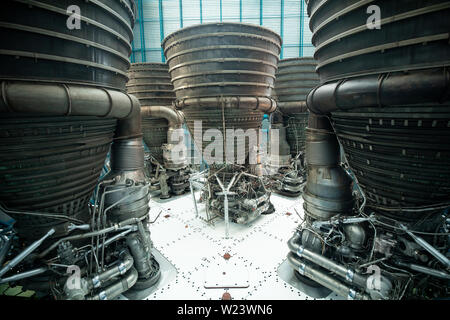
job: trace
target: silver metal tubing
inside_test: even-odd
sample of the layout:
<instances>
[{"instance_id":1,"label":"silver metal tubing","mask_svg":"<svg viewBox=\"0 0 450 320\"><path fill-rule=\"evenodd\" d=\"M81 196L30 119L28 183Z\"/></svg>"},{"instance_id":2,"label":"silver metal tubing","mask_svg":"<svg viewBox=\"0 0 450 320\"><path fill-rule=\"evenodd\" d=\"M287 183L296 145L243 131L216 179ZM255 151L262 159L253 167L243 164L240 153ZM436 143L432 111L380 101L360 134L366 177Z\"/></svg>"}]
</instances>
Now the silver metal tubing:
<instances>
[{"instance_id":1,"label":"silver metal tubing","mask_svg":"<svg viewBox=\"0 0 450 320\"><path fill-rule=\"evenodd\" d=\"M0 241L1 244L2 242L2 248L0 252L0 266L2 266L8 252L10 248L12 243L13 235L7 236L9 235L2 235Z\"/></svg>"},{"instance_id":2,"label":"silver metal tubing","mask_svg":"<svg viewBox=\"0 0 450 320\"><path fill-rule=\"evenodd\" d=\"M397 265L409 268L409 269L423 273L436 277L444 279L450 280L450 274L449 274L445 272L433 269L419 265L410 263L406 263L399 261L398 260Z\"/></svg>"},{"instance_id":3,"label":"silver metal tubing","mask_svg":"<svg viewBox=\"0 0 450 320\"><path fill-rule=\"evenodd\" d=\"M103 286L105 282L113 278L125 274L133 266L134 260L132 256L126 252L122 252L123 258L119 261L118 265L112 267L103 272L92 277L88 280L88 284L94 288L98 288Z\"/></svg>"},{"instance_id":4,"label":"silver metal tubing","mask_svg":"<svg viewBox=\"0 0 450 320\"><path fill-rule=\"evenodd\" d=\"M239 174L239 173L234 174L226 189L218 177L216 172L216 174L214 175L218 183L222 190L222 193L217 193L220 195L224 195L224 216L226 228L226 237L228 240L229 236L229 210L228 195L235 194L232 192L230 192L230 189L233 185L236 178Z\"/></svg>"},{"instance_id":5,"label":"silver metal tubing","mask_svg":"<svg viewBox=\"0 0 450 320\"><path fill-rule=\"evenodd\" d=\"M196 213L196 218L198 218L199 214L196 200L194 191L193 186L192 177L190 180L189 178L190 184L190 189L192 196L195 209Z\"/></svg>"},{"instance_id":6,"label":"silver metal tubing","mask_svg":"<svg viewBox=\"0 0 450 320\"><path fill-rule=\"evenodd\" d=\"M1 277L6 273L13 268L29 255L31 253L35 250L49 237L56 232L53 228L47 232L48 233L38 240L34 242L13 259L4 267L0 270L0 277Z\"/></svg>"},{"instance_id":7,"label":"silver metal tubing","mask_svg":"<svg viewBox=\"0 0 450 320\"><path fill-rule=\"evenodd\" d=\"M82 224L85 222L81 220L80 220L60 214L42 212L28 211L23 211L9 209L0 204L0 210L1 210L8 214L25 215L31 215L40 217L53 218L51 219L70 221L75 223Z\"/></svg>"},{"instance_id":8,"label":"silver metal tubing","mask_svg":"<svg viewBox=\"0 0 450 320\"><path fill-rule=\"evenodd\" d=\"M288 115L308 112L306 101L296 101L294 102L278 102L278 108L284 115Z\"/></svg>"},{"instance_id":9,"label":"silver metal tubing","mask_svg":"<svg viewBox=\"0 0 450 320\"><path fill-rule=\"evenodd\" d=\"M137 98L119 91L101 88L73 85L46 83L38 83L19 81L2 81L0 84L2 90L0 90L0 113L7 113L12 112L24 114L28 113L67 116L94 116L114 118L119 119L118 129L116 131L116 137L122 137L139 136L142 134L140 117L140 104Z\"/></svg>"},{"instance_id":10,"label":"silver metal tubing","mask_svg":"<svg viewBox=\"0 0 450 320\"><path fill-rule=\"evenodd\" d=\"M309 93L307 100L308 109L312 112L318 114L327 114L339 110L349 110L355 108L379 106L379 105L388 106L433 103L433 102L442 103L448 100L448 80L449 72L447 67L426 70L412 71L407 73L399 72L394 74L390 73L388 77L376 74L347 79L344 82L340 81L335 81L321 85ZM355 96L364 97L360 99L354 99Z\"/></svg>"},{"instance_id":11,"label":"silver metal tubing","mask_svg":"<svg viewBox=\"0 0 450 320\"><path fill-rule=\"evenodd\" d=\"M20 273L6 278L0 279L0 284L8 283L20 280L38 275L43 273L47 271L49 269L46 267L42 267L40 268L39 268Z\"/></svg>"},{"instance_id":12,"label":"silver metal tubing","mask_svg":"<svg viewBox=\"0 0 450 320\"><path fill-rule=\"evenodd\" d=\"M138 273L133 266L121 279L98 294L92 297L89 297L88 300L111 300L117 297L124 292L125 292L135 285L138 279Z\"/></svg>"},{"instance_id":13,"label":"silver metal tubing","mask_svg":"<svg viewBox=\"0 0 450 320\"><path fill-rule=\"evenodd\" d=\"M333 272L342 277L348 282L357 285L365 290L366 288L367 278L359 274L354 272L354 270L350 269L338 264L331 260L321 255L311 251L298 244L301 237L297 231L292 238L288 242L288 246L292 253L297 255L298 257L303 258L316 264L324 268Z\"/></svg>"},{"instance_id":14,"label":"silver metal tubing","mask_svg":"<svg viewBox=\"0 0 450 320\"><path fill-rule=\"evenodd\" d=\"M184 117L183 113L171 107L165 106L141 106L141 115L144 119L145 117L158 118L165 118L168 122L169 128L176 129L181 127L184 121Z\"/></svg>"},{"instance_id":15,"label":"silver metal tubing","mask_svg":"<svg viewBox=\"0 0 450 320\"><path fill-rule=\"evenodd\" d=\"M59 240L53 244L48 248L44 251L38 255L38 258L42 258L45 256L58 246L62 241L75 240L89 238L95 236L117 231L121 231L131 229L134 227L130 225L127 224L132 224L136 222L128 221L128 219L126 224L122 222L113 226L100 230L95 231L83 234L66 237Z\"/></svg>"},{"instance_id":16,"label":"silver metal tubing","mask_svg":"<svg viewBox=\"0 0 450 320\"><path fill-rule=\"evenodd\" d=\"M107 246L113 242L124 237L130 233L130 232L134 232L137 231L137 226L135 226L120 233L114 236L109 238L103 243L99 245L101 249L104 245L105 247ZM93 253L94 247L95 246L91 245L91 249L88 250L84 255L79 257L77 261L78 261L82 259L88 255L88 254ZM92 255L95 256L95 254Z\"/></svg>"},{"instance_id":17,"label":"silver metal tubing","mask_svg":"<svg viewBox=\"0 0 450 320\"><path fill-rule=\"evenodd\" d=\"M316 269L304 263L291 252L288 255L288 260L292 267L302 275L309 278L318 283L338 294L349 299L354 300L369 300L369 296L363 293L357 292L344 284Z\"/></svg>"},{"instance_id":18,"label":"silver metal tubing","mask_svg":"<svg viewBox=\"0 0 450 320\"><path fill-rule=\"evenodd\" d=\"M259 110L268 114L273 112L277 109L277 105L276 101L270 98L264 97L244 97L213 97L191 98L177 100L175 106L180 109L184 108L191 105L199 106L209 106L212 104L222 105L226 108L239 108L243 109L246 108L252 110Z\"/></svg>"},{"instance_id":19,"label":"silver metal tubing","mask_svg":"<svg viewBox=\"0 0 450 320\"><path fill-rule=\"evenodd\" d=\"M448 268L450 268L450 260L441 253L426 241L422 238L416 235L412 232L405 226L401 224L400 223L400 228L406 232L415 242L421 246L431 254Z\"/></svg>"}]
</instances>

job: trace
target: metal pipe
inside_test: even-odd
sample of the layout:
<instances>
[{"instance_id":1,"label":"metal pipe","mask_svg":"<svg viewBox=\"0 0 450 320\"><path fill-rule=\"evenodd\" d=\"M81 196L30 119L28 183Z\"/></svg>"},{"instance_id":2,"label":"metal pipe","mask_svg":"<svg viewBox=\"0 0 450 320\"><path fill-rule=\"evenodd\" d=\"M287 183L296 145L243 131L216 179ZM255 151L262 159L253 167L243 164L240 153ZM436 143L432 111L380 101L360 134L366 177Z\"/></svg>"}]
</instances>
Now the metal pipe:
<instances>
[{"instance_id":1,"label":"metal pipe","mask_svg":"<svg viewBox=\"0 0 450 320\"><path fill-rule=\"evenodd\" d=\"M229 236L229 210L228 195L231 194L235 194L232 192L230 192L230 189L233 185L235 180L239 173L235 173L230 182L227 186L227 188L224 187L224 186L218 177L216 172L215 176L218 183L222 190L222 193L218 193L218 195L223 195L224 197L224 215L226 230L226 237L228 240Z\"/></svg>"},{"instance_id":2,"label":"metal pipe","mask_svg":"<svg viewBox=\"0 0 450 320\"><path fill-rule=\"evenodd\" d=\"M131 232L137 231L137 227L133 228L131 228L124 231L110 238L103 243L98 245L100 246L100 248L108 246L108 245L117 240L124 237L130 233ZM93 253L94 248L95 249L93 244L92 244L90 249L82 256L81 256L76 260L78 261L82 259L88 255L88 254ZM92 255L95 256L95 254ZM92 260L91 263L92 265Z\"/></svg>"},{"instance_id":3,"label":"metal pipe","mask_svg":"<svg viewBox=\"0 0 450 320\"><path fill-rule=\"evenodd\" d=\"M84 222L84 221L73 218L60 214L41 212L32 211L27 211L21 210L23 211L8 209L1 204L0 205L0 210L1 210L8 214L25 215L30 215L43 217L50 218L58 220L64 220L74 222L81 224L85 223Z\"/></svg>"},{"instance_id":4,"label":"metal pipe","mask_svg":"<svg viewBox=\"0 0 450 320\"><path fill-rule=\"evenodd\" d=\"M199 214L196 200L193 187L193 183L191 179L193 178L189 179L190 183L190 189L192 196L193 200L196 213L196 218L198 218Z\"/></svg>"},{"instance_id":5,"label":"metal pipe","mask_svg":"<svg viewBox=\"0 0 450 320\"><path fill-rule=\"evenodd\" d=\"M138 279L138 274L135 268L133 266L125 276L114 284L108 287L103 291L96 295L92 297L88 298L88 300L111 300L117 297L124 292L125 292L135 285Z\"/></svg>"},{"instance_id":6,"label":"metal pipe","mask_svg":"<svg viewBox=\"0 0 450 320\"><path fill-rule=\"evenodd\" d=\"M63 241L76 240L88 238L116 231L120 231L127 230L132 228L134 227L129 225L137 222L133 221L128 221L133 219L131 219L125 221L107 228L83 234L66 237L61 239L54 243L47 249L38 255L38 258L42 258L45 256L54 249Z\"/></svg>"},{"instance_id":7,"label":"metal pipe","mask_svg":"<svg viewBox=\"0 0 450 320\"><path fill-rule=\"evenodd\" d=\"M355 284L361 287L365 290L366 288L367 278L359 274L354 272L354 270L350 269L338 264L331 260L321 255L311 251L307 249L298 243L301 238L300 232L296 232L292 238L288 242L288 246L292 253L296 254L298 257L303 258L316 264L330 271L331 271L344 278L347 282Z\"/></svg>"},{"instance_id":8,"label":"metal pipe","mask_svg":"<svg viewBox=\"0 0 450 320\"><path fill-rule=\"evenodd\" d=\"M306 101L294 101L292 102L277 102L278 108L278 110L282 112L284 115L288 115L302 113L307 113L308 109Z\"/></svg>"},{"instance_id":9,"label":"metal pipe","mask_svg":"<svg viewBox=\"0 0 450 320\"><path fill-rule=\"evenodd\" d=\"M2 242L2 248L0 252L0 267L2 266L8 252L11 246L12 242L13 236L2 235L0 241L1 244Z\"/></svg>"},{"instance_id":10,"label":"metal pipe","mask_svg":"<svg viewBox=\"0 0 450 320\"><path fill-rule=\"evenodd\" d=\"M224 192L224 216L226 228L226 239L230 238L229 237L229 207L228 196L228 192Z\"/></svg>"},{"instance_id":11,"label":"metal pipe","mask_svg":"<svg viewBox=\"0 0 450 320\"><path fill-rule=\"evenodd\" d=\"M150 251L147 251L143 243L145 240L137 232L132 234L127 237L126 241L127 245L130 250L135 262L134 264L140 278L148 278L153 271L151 260L151 255Z\"/></svg>"},{"instance_id":12,"label":"metal pipe","mask_svg":"<svg viewBox=\"0 0 450 320\"><path fill-rule=\"evenodd\" d=\"M106 223L107 212L111 209L115 207L120 203L134 195L137 191L133 192L135 193L131 192L127 195L121 198L117 201L108 207L103 211L102 216L104 217L103 222L104 226ZM102 251L102 255L101 266L102 270L104 266L104 251L105 247L104 244L106 239L105 238L105 234L103 234L102 244L103 244L101 247ZM136 188L140 189L146 187L148 187L148 185L144 185L146 186L137 186L129 187L130 189L132 188ZM97 256L99 255L98 251L100 248L98 240L97 243L97 248L98 246L97 252ZM139 220L138 225L142 222L140 221Z\"/></svg>"},{"instance_id":13,"label":"metal pipe","mask_svg":"<svg viewBox=\"0 0 450 320\"><path fill-rule=\"evenodd\" d=\"M35 250L49 237L56 232L55 231L52 227L41 239L35 241L7 264L7 265L0 270L0 277L1 277L6 273L13 268Z\"/></svg>"},{"instance_id":14,"label":"metal pipe","mask_svg":"<svg viewBox=\"0 0 450 320\"><path fill-rule=\"evenodd\" d=\"M400 224L400 228L406 232L415 242L421 246L431 254L448 268L450 267L450 260L441 253L426 241L422 238L416 235L412 232L405 226L402 224Z\"/></svg>"},{"instance_id":15,"label":"metal pipe","mask_svg":"<svg viewBox=\"0 0 450 320\"><path fill-rule=\"evenodd\" d=\"M108 281L113 278L124 274L130 270L133 265L134 261L133 257L127 252L122 252L123 256L124 256L121 260L118 265L110 268L103 272L96 275L90 279L88 281L89 286L92 286L92 288L97 288L101 287Z\"/></svg>"},{"instance_id":16,"label":"metal pipe","mask_svg":"<svg viewBox=\"0 0 450 320\"><path fill-rule=\"evenodd\" d=\"M141 117L143 118L147 117L156 118L163 118L168 121L169 129L176 129L181 128L184 121L184 115L179 111L171 107L167 106L141 106Z\"/></svg>"},{"instance_id":17,"label":"metal pipe","mask_svg":"<svg viewBox=\"0 0 450 320\"><path fill-rule=\"evenodd\" d=\"M419 265L410 263L406 263L401 261L397 261L396 264L403 267L407 267L411 269L412 270L427 274L436 277L448 280L450 280L450 274L449 274L445 272L426 267Z\"/></svg>"},{"instance_id":18,"label":"metal pipe","mask_svg":"<svg viewBox=\"0 0 450 320\"><path fill-rule=\"evenodd\" d=\"M222 193L219 193L224 195L224 213L225 227L226 239L230 238L229 237L229 217L228 198L228 190L224 188L224 187L217 175L214 175L218 183L222 190ZM234 176L233 179L234 181Z\"/></svg>"},{"instance_id":19,"label":"metal pipe","mask_svg":"<svg viewBox=\"0 0 450 320\"><path fill-rule=\"evenodd\" d=\"M116 132L116 138L122 139L132 137L138 137L142 135L140 116L140 104L137 98L131 95L118 91L95 87L50 83L40 83L17 81L2 81L0 84L0 113L16 113L25 114L29 113L59 116L97 116L102 117L115 118L119 120L118 126Z\"/></svg>"},{"instance_id":20,"label":"metal pipe","mask_svg":"<svg viewBox=\"0 0 450 320\"><path fill-rule=\"evenodd\" d=\"M35 276L43 273L47 271L49 269L46 267L43 267L39 268L20 273L6 278L0 279L0 284L8 283L21 280L27 278Z\"/></svg>"},{"instance_id":21,"label":"metal pipe","mask_svg":"<svg viewBox=\"0 0 450 320\"><path fill-rule=\"evenodd\" d=\"M426 103L432 103L441 104L450 100L450 95L448 89L448 83L450 76L450 71L446 68L437 68L433 69L418 71L411 71L407 73L379 74L364 76L325 83L310 92L307 98L307 105L309 110L314 113L326 115L339 110L349 110L353 108L384 106L409 105L411 104L418 105Z\"/></svg>"},{"instance_id":22,"label":"metal pipe","mask_svg":"<svg viewBox=\"0 0 450 320\"><path fill-rule=\"evenodd\" d=\"M336 293L351 300L369 300L369 296L363 293L357 292L340 282L318 270L310 266L305 264L299 259L291 252L288 255L288 261L294 269L302 275L307 277Z\"/></svg>"},{"instance_id":23,"label":"metal pipe","mask_svg":"<svg viewBox=\"0 0 450 320\"><path fill-rule=\"evenodd\" d=\"M182 109L186 107L194 105L198 107L216 105L214 106L220 105L226 108L232 108L252 110L258 110L267 114L275 112L277 108L277 103L274 99L266 97L241 97L215 97L193 98L188 98L175 101L175 107L178 109Z\"/></svg>"}]
</instances>

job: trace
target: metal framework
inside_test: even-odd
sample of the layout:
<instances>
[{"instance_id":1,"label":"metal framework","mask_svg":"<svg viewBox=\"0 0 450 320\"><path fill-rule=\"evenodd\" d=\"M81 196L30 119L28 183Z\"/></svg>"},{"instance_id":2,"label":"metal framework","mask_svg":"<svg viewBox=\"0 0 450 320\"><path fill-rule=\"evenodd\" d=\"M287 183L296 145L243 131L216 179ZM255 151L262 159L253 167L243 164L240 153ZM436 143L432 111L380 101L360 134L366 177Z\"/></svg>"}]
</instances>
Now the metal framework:
<instances>
[{"instance_id":1,"label":"metal framework","mask_svg":"<svg viewBox=\"0 0 450 320\"><path fill-rule=\"evenodd\" d=\"M143 13L143 0L138 0L137 5L138 3L138 11L139 15L138 20L140 31L140 37L141 47L140 49L141 53L141 57L142 61L146 61L146 49L145 36L144 38L145 33Z\"/></svg>"},{"instance_id":2,"label":"metal framework","mask_svg":"<svg viewBox=\"0 0 450 320\"><path fill-rule=\"evenodd\" d=\"M240 0L239 3L239 14L240 22L244 21L243 20L243 13L242 0Z\"/></svg>"},{"instance_id":3,"label":"metal framework","mask_svg":"<svg viewBox=\"0 0 450 320\"><path fill-rule=\"evenodd\" d=\"M280 34L282 41L281 49L280 58L283 59L284 53L284 0L281 0L280 3Z\"/></svg>"},{"instance_id":4,"label":"metal framework","mask_svg":"<svg viewBox=\"0 0 450 320\"><path fill-rule=\"evenodd\" d=\"M161 43L164 39L164 25L163 8L163 4L162 0L159 0L159 6L158 4L159 11L159 15L160 33L160 37ZM165 62L165 58L163 49L161 47L161 58L162 62Z\"/></svg>"},{"instance_id":5,"label":"metal framework","mask_svg":"<svg viewBox=\"0 0 450 320\"><path fill-rule=\"evenodd\" d=\"M260 0L260 24L262 27L263 23L263 0Z\"/></svg>"},{"instance_id":6,"label":"metal framework","mask_svg":"<svg viewBox=\"0 0 450 320\"><path fill-rule=\"evenodd\" d=\"M305 20L304 13L304 2L302 1L300 1L300 30L299 49L299 57L303 57L303 44L304 26L304 18Z\"/></svg>"},{"instance_id":7,"label":"metal framework","mask_svg":"<svg viewBox=\"0 0 450 320\"><path fill-rule=\"evenodd\" d=\"M167 35L176 30L172 30L174 24L182 28L196 20L203 25L205 16L210 16L209 8L204 6L203 0L178 0L178 8L172 8L179 11L179 17L173 18L168 18L163 13L168 10L163 6L168 4L161 0L136 0L137 8L137 19L135 28L140 30L140 36L136 38L132 45L133 50L130 59L132 63L137 62L165 62L165 57L159 43L149 43L149 39L153 39L157 37L158 27L154 27L159 24L159 38L161 42ZM304 0L299 0L300 10L295 12L285 8L286 4L285 0L279 0L280 12L279 16L265 12L264 6L268 6L271 2L260 0L258 9L257 4L254 10L257 12L253 19L257 17L261 26L269 24L275 18L279 18L280 24L279 32L283 41L280 59L293 57L293 54L297 56L293 48L298 48L298 56L302 57L305 53L304 48L313 46L305 38L305 32L310 32L305 29L305 20L307 16L305 12L305 5ZM289 24L294 18L299 20L299 34L298 43L292 43L292 40L286 40L286 27L291 32L293 27ZM250 6L245 1L239 0L239 7L234 7L235 19L245 23L252 18L251 16L246 16L244 12L244 6ZM228 10L224 5L223 0L216 0L219 8L218 22L224 21L224 10ZM184 10L183 6L192 7L192 4L198 6L199 14L195 17L188 16L191 8ZM154 9L150 10L146 7L144 11L144 5L148 5L154 3ZM149 37L145 32L153 32L153 36ZM155 26L149 26L148 23L153 23ZM164 30L167 28L172 28L169 30ZM160 55L156 54L156 52L160 52Z\"/></svg>"},{"instance_id":8,"label":"metal framework","mask_svg":"<svg viewBox=\"0 0 450 320\"><path fill-rule=\"evenodd\" d=\"M183 1L181 0L179 0L179 6L180 12L179 10L180 14L179 12L180 18L180 28L183 28Z\"/></svg>"}]
</instances>

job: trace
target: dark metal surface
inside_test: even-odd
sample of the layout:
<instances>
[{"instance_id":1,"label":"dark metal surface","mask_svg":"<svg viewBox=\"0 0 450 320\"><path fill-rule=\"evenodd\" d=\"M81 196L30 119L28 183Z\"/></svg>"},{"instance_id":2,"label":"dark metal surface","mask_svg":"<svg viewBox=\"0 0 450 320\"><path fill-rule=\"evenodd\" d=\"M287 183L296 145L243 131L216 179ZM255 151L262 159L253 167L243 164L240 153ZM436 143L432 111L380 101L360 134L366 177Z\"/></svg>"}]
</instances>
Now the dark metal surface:
<instances>
[{"instance_id":1,"label":"dark metal surface","mask_svg":"<svg viewBox=\"0 0 450 320\"><path fill-rule=\"evenodd\" d=\"M171 106L173 101L176 99L168 69L169 68L167 64L159 63L136 63L131 65L130 69L128 71L129 80L126 86L128 94L132 94L138 98L142 106Z\"/></svg>"},{"instance_id":2,"label":"dark metal surface","mask_svg":"<svg viewBox=\"0 0 450 320\"><path fill-rule=\"evenodd\" d=\"M223 134L226 133L226 129L240 129L245 132L249 129L259 129L262 123L263 113L259 111L254 111L246 110L244 113L242 110L231 108L225 111L225 123L223 122L222 113L222 109L217 105L212 105L208 107L196 108L187 108L184 112L186 116L186 122L194 142L197 146L201 146L203 151L211 142L203 136L206 131L211 129L218 130ZM234 158L241 163L245 163L245 158L249 153L249 142L241 139L235 139L234 146ZM208 164L212 162L209 153L204 159ZM201 121L202 127L194 126L195 121ZM245 155L238 155L238 150L245 150ZM223 148L226 148L226 144L224 140ZM224 157L225 157L225 153L222 149Z\"/></svg>"},{"instance_id":3,"label":"dark metal surface","mask_svg":"<svg viewBox=\"0 0 450 320\"><path fill-rule=\"evenodd\" d=\"M188 27L175 32L166 37L162 44L169 67L175 91L178 99L193 97L216 96L224 95L233 96L270 96L274 83L279 54L281 49L281 37L270 30L254 25L235 23L211 23Z\"/></svg>"},{"instance_id":4,"label":"dark metal surface","mask_svg":"<svg viewBox=\"0 0 450 320\"><path fill-rule=\"evenodd\" d=\"M3 115L0 121L0 199L8 208L13 209L55 213L70 217L79 218L87 213L87 203L91 196L100 174L113 137L116 124L116 119L104 119L92 117L57 117L7 116ZM68 222L36 216L16 215L17 227L22 236L29 238L36 238L48 231L49 226L55 226L57 231L54 236L59 236L65 233Z\"/></svg>"},{"instance_id":5,"label":"dark metal surface","mask_svg":"<svg viewBox=\"0 0 450 320\"><path fill-rule=\"evenodd\" d=\"M348 162L366 195L369 205L379 206L387 208L414 207L434 204L449 201L450 182L450 105L441 105L437 106L419 106L357 109L347 112L334 112L332 117L336 131L343 146ZM414 218L415 214L409 213L409 218ZM395 213L404 216L401 212Z\"/></svg>"},{"instance_id":6,"label":"dark metal surface","mask_svg":"<svg viewBox=\"0 0 450 320\"><path fill-rule=\"evenodd\" d=\"M298 58L284 59L279 61L276 76L275 89L273 93L279 103L279 109L284 113L290 113L283 109L283 104L287 102L297 102L306 101L307 94L315 87L319 84L319 78L315 70L317 63L312 57L304 57Z\"/></svg>"},{"instance_id":7,"label":"dark metal surface","mask_svg":"<svg viewBox=\"0 0 450 320\"><path fill-rule=\"evenodd\" d=\"M291 149L291 153L293 157L297 156L301 152L305 152L306 132L305 130L307 126L308 120L308 112L304 113L292 114L283 116L283 121L286 127L287 135L287 140L289 144Z\"/></svg>"},{"instance_id":8,"label":"dark metal surface","mask_svg":"<svg viewBox=\"0 0 450 320\"><path fill-rule=\"evenodd\" d=\"M161 163L163 163L163 151L161 147L162 145L167 143L167 136L168 124L167 120L159 118L159 119L146 118L142 119L143 137L144 141L149 149L151 154Z\"/></svg>"},{"instance_id":9,"label":"dark metal surface","mask_svg":"<svg viewBox=\"0 0 450 320\"><path fill-rule=\"evenodd\" d=\"M340 151L339 148L339 144L337 140L336 135L333 131L323 131L313 128L307 128L306 131L307 135L306 140L306 160L308 165L315 166L334 166L338 164L340 160L339 155Z\"/></svg>"},{"instance_id":10,"label":"dark metal surface","mask_svg":"<svg viewBox=\"0 0 450 320\"><path fill-rule=\"evenodd\" d=\"M260 97L264 99L264 103L270 102L269 108L272 113L275 107L267 97L271 96L281 45L281 37L270 30L254 25L235 23L211 23L185 28L171 34L164 40L162 45L167 59L174 89L178 100L177 105L182 108L190 131L194 136L194 120L201 120L203 125L202 136L208 128L219 130L225 135L226 129L258 129L261 125L263 110L257 110L260 106ZM235 103L226 102L220 97L234 97ZM191 98L199 98L198 104L194 101L187 102ZM204 97L218 97L210 102ZM245 155L248 154L249 146L246 142ZM204 141L204 148L211 142ZM241 100L242 97L255 99Z\"/></svg>"},{"instance_id":11,"label":"dark metal surface","mask_svg":"<svg viewBox=\"0 0 450 320\"><path fill-rule=\"evenodd\" d=\"M422 69L431 67L449 65L450 59L449 33L450 27L450 1L438 0L426 0L411 1L407 0L385 1L363 1L357 0L335 1L309 0L308 5L308 13L310 17L310 28L313 33L312 42L316 49L314 56L318 62L318 70L321 82L358 75L404 70ZM367 14L367 8L372 5L380 7L381 17L381 29L369 29L366 24L372 13Z\"/></svg>"},{"instance_id":12,"label":"dark metal surface","mask_svg":"<svg viewBox=\"0 0 450 320\"><path fill-rule=\"evenodd\" d=\"M129 80L127 84L127 92L138 98L142 106L172 106L172 103L175 99L175 95L168 70L168 65L161 63L134 63L128 71ZM163 161L163 153L161 146L167 142L167 131L169 126L167 119L148 117L143 116L142 119L142 128L144 141L152 154L161 164Z\"/></svg>"},{"instance_id":13,"label":"dark metal surface","mask_svg":"<svg viewBox=\"0 0 450 320\"><path fill-rule=\"evenodd\" d=\"M291 250L288 260L296 271L341 295L354 299L410 299L448 296L445 284L429 274L442 275L443 265L448 265L443 257L449 246L444 222L447 218L449 200L450 104L448 67L450 60L449 34L450 26L450 1L411 1L345 0L341 1L309 0L307 4L319 74L322 85L311 92L306 100L310 114L307 133L308 181L303 195L305 212L309 218L300 227L302 234L311 234L319 250L309 250L307 243L302 247L289 245ZM434 253L435 261L424 259L419 262L433 267L431 273L405 268L412 259L420 260L421 248L413 254L402 248L411 245L402 242L404 231L409 229L412 239L421 233L424 237L421 247ZM380 261L377 286L373 286L373 279L361 277L373 267L374 261ZM380 29L371 29L365 24L374 11L380 10ZM318 271L321 266L332 272L329 276ZM339 164L348 160L348 173ZM347 159L339 159L339 149L343 150ZM333 135L334 130L341 143L341 149ZM355 206L352 205L352 188L354 192ZM343 285L342 278L353 286Z\"/></svg>"},{"instance_id":14,"label":"dark metal surface","mask_svg":"<svg viewBox=\"0 0 450 320\"><path fill-rule=\"evenodd\" d=\"M79 0L69 1L35 0L3 0L0 5L0 78L6 79L37 80L90 84L123 89L127 80L126 71L129 66L128 56L131 52L131 42L133 38L133 29L135 17L135 5L133 0L97 0L85 1ZM77 5L81 11L81 29L70 30L67 26L67 21L71 15L67 13L67 8L72 5Z\"/></svg>"},{"instance_id":15,"label":"dark metal surface","mask_svg":"<svg viewBox=\"0 0 450 320\"><path fill-rule=\"evenodd\" d=\"M450 1L435 0L429 1L344 1L336 2L310 0L308 4L310 27L313 32L313 43L316 47L315 58L319 61L318 70L322 86L314 90L308 97L308 108L313 112L332 116L334 126L345 152L348 162L367 198L367 204L377 211L401 218L414 220L423 213L404 213L401 208L417 208L449 201L448 171L450 103L449 79L450 51L449 41L450 19ZM381 28L371 30L365 25L369 16L366 12L368 5L377 5L381 10Z\"/></svg>"},{"instance_id":16,"label":"dark metal surface","mask_svg":"<svg viewBox=\"0 0 450 320\"><path fill-rule=\"evenodd\" d=\"M305 151L305 130L307 125L308 113L305 102L308 94L311 90L319 84L319 78L315 70L317 63L312 57L284 59L279 61L276 76L275 88L273 95L278 100L278 107L284 116L284 123L287 128L287 134L288 142L291 147L291 152L294 157L300 153Z\"/></svg>"},{"instance_id":17,"label":"dark metal surface","mask_svg":"<svg viewBox=\"0 0 450 320\"><path fill-rule=\"evenodd\" d=\"M306 131L306 160L308 167L306 186L303 195L305 212L307 216L320 220L325 220L339 214L351 212L353 205L352 188L351 190L352 180L340 165L340 150L338 141L335 134L330 127L329 120L325 117L317 116L312 113L310 113L308 122L309 126Z\"/></svg>"},{"instance_id":18,"label":"dark metal surface","mask_svg":"<svg viewBox=\"0 0 450 320\"><path fill-rule=\"evenodd\" d=\"M450 80L450 70L446 67L418 70L407 72L390 72L377 75L371 75L329 82L318 87L309 94L307 100L308 109L314 113L327 115L335 111L341 111L364 107L403 106L419 104L426 105L438 105L446 103L450 101L450 92L449 88Z\"/></svg>"}]
</instances>

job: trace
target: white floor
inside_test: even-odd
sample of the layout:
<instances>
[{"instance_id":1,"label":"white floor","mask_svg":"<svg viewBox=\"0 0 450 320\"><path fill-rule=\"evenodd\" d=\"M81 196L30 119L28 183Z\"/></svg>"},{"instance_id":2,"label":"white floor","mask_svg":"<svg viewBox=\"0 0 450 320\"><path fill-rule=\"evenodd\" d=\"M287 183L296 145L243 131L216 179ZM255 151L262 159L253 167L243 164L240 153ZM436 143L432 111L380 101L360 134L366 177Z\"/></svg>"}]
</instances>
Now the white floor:
<instances>
[{"instance_id":1,"label":"white floor","mask_svg":"<svg viewBox=\"0 0 450 320\"><path fill-rule=\"evenodd\" d=\"M167 299L174 300L211 299L215 300L222 299L223 293L228 292L233 300L252 299L275 300L313 299L283 281L277 274L278 267L285 260L289 250L286 243L301 220L295 210L303 216L303 201L301 197L293 199L272 194L271 200L276 209L275 213L261 217L249 225L230 224L230 239L225 239L225 222L218 218L213 226L196 217L191 193L182 196L162 201L156 197L151 202L150 218L153 220L161 213L158 219L150 226L152 240L156 249L175 267L177 272L164 273L156 291L151 294L146 299ZM227 261L223 256L227 253L231 256ZM200 214L204 214L203 207L199 206ZM327 299L339 298L331 294Z\"/></svg>"}]
</instances>

